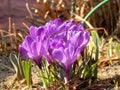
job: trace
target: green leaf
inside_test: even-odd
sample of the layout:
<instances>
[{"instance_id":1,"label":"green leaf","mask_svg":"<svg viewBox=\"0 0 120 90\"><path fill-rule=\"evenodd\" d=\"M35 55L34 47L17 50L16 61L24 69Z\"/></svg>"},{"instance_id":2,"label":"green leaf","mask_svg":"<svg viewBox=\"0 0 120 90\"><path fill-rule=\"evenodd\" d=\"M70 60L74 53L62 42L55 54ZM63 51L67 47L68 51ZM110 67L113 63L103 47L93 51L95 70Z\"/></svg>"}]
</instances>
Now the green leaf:
<instances>
[{"instance_id":1,"label":"green leaf","mask_svg":"<svg viewBox=\"0 0 120 90\"><path fill-rule=\"evenodd\" d=\"M120 44L118 43L116 43L115 46L115 50L117 55L120 57Z\"/></svg>"},{"instance_id":2,"label":"green leaf","mask_svg":"<svg viewBox=\"0 0 120 90\"><path fill-rule=\"evenodd\" d=\"M97 40L96 41L96 49L95 60L95 64L93 66L93 76L96 80L97 79L98 67L99 54L99 48L98 44L99 44Z\"/></svg>"},{"instance_id":3,"label":"green leaf","mask_svg":"<svg viewBox=\"0 0 120 90\"><path fill-rule=\"evenodd\" d=\"M30 87L32 83L31 80L32 82L31 75L31 70L32 64L30 60L26 61L22 61L22 65L24 74L26 81L26 82L28 86L29 87Z\"/></svg>"}]
</instances>

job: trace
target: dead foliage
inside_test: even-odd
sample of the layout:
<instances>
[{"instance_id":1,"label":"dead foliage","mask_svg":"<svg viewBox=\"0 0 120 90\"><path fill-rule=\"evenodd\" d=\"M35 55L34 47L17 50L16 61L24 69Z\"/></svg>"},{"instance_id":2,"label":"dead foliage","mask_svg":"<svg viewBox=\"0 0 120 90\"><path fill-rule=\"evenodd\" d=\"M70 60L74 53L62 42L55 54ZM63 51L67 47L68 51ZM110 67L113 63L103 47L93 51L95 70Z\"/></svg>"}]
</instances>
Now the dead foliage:
<instances>
[{"instance_id":1,"label":"dead foliage","mask_svg":"<svg viewBox=\"0 0 120 90\"><path fill-rule=\"evenodd\" d=\"M56 18L60 18L64 20L72 19L76 17L76 15L81 16L79 17L84 18L90 10L96 6L96 5L102 1L103 0L37 0L37 3L32 8L27 5L28 10L30 14L30 17L28 17L28 20L32 22L33 24L38 26L44 24L50 20L54 20ZM88 21L95 27L101 27L105 28L108 32L109 34L113 33L114 29L116 28L116 24L118 20L119 15L119 11L120 7L119 4L120 4L119 0L111 0L110 2L101 8L92 15ZM103 33L103 31L98 31L101 33ZM78 21L80 22L80 20L75 20Z\"/></svg>"}]
</instances>

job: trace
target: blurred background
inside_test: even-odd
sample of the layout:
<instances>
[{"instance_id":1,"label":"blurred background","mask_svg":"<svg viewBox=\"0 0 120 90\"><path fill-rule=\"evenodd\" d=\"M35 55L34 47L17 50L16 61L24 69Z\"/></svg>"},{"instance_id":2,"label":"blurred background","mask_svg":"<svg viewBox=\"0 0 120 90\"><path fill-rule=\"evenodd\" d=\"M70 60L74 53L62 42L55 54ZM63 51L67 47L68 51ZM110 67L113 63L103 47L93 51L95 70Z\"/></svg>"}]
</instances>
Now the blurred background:
<instances>
[{"instance_id":1,"label":"blurred background","mask_svg":"<svg viewBox=\"0 0 120 90\"><path fill-rule=\"evenodd\" d=\"M32 24L33 25L39 26L42 24L46 23L48 20L58 18L68 19L70 18L70 14L71 10L70 6L73 6L73 10L71 11L76 14L83 18L92 8L100 2L103 0L73 0L73 3L71 2L72 0L0 0L0 28L3 29L8 29L8 17L11 17L11 20L14 24L15 22L16 27L19 28L24 27L22 23L24 23L23 22L29 26ZM114 33L114 35L117 31L117 34L120 30L118 30L119 25L117 25L119 21L119 17L120 15L119 11L120 5L120 0L111 0L110 2L101 8L96 12L92 16L89 20L91 24L95 27L104 27L108 32L110 34ZM116 32L115 30L116 28Z\"/></svg>"},{"instance_id":2,"label":"blurred background","mask_svg":"<svg viewBox=\"0 0 120 90\"><path fill-rule=\"evenodd\" d=\"M16 27L21 28L24 26L22 24L23 22L29 25L31 24L26 20L26 16L30 15L29 14L26 8L26 3L28 3L31 8L36 2L35 0L0 0L0 28L3 29L8 29L8 18L11 17L11 21L15 23Z\"/></svg>"}]
</instances>

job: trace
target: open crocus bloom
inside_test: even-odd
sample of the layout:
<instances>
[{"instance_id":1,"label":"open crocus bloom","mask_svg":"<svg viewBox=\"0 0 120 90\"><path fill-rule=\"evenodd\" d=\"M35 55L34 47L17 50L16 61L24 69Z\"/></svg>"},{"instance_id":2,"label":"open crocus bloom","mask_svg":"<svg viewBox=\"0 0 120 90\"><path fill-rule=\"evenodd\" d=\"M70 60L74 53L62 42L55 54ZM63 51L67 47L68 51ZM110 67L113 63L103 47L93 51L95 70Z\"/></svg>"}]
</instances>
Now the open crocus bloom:
<instances>
[{"instance_id":1,"label":"open crocus bloom","mask_svg":"<svg viewBox=\"0 0 120 90\"><path fill-rule=\"evenodd\" d=\"M90 38L90 34L89 31L84 31L84 27L83 24L79 23L80 24L76 24L74 20L68 21L64 21L64 23L61 19L57 19L53 21L51 21L47 23L43 26L36 28L38 27L31 26L30 31L30 35L26 36L25 40L23 42L19 47L19 51L25 56L31 59L41 68L41 63L42 57L46 58L47 61L51 64L53 64L55 60L56 61L63 67L66 73L66 78L68 81L68 77L70 69L72 65L77 59L80 54L85 48L88 43Z\"/></svg>"}]
</instances>

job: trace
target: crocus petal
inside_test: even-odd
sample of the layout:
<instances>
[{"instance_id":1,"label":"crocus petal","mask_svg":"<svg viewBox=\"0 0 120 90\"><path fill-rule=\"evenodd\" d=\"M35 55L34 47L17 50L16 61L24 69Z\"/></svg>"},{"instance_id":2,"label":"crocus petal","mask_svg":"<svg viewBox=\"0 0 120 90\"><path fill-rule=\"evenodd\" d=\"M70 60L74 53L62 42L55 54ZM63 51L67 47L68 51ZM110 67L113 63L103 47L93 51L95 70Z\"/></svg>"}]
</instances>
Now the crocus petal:
<instances>
[{"instance_id":1,"label":"crocus petal","mask_svg":"<svg viewBox=\"0 0 120 90\"><path fill-rule=\"evenodd\" d=\"M25 39L25 41L21 44L23 45L19 45L24 48L29 52L31 52L31 47L30 46L33 40L30 36L26 36Z\"/></svg>"},{"instance_id":2,"label":"crocus petal","mask_svg":"<svg viewBox=\"0 0 120 90\"><path fill-rule=\"evenodd\" d=\"M27 53L28 51L20 45L19 48L20 53L27 57L28 57Z\"/></svg>"},{"instance_id":3,"label":"crocus petal","mask_svg":"<svg viewBox=\"0 0 120 90\"><path fill-rule=\"evenodd\" d=\"M55 59L59 62L63 60L64 58L64 57L63 53L61 49L55 49L52 54Z\"/></svg>"},{"instance_id":4,"label":"crocus petal","mask_svg":"<svg viewBox=\"0 0 120 90\"><path fill-rule=\"evenodd\" d=\"M33 59L33 54L32 56L31 52L27 51L26 49L21 46L19 46L19 50L21 54L22 54L27 58Z\"/></svg>"},{"instance_id":5,"label":"crocus petal","mask_svg":"<svg viewBox=\"0 0 120 90\"><path fill-rule=\"evenodd\" d=\"M90 37L90 33L88 31L83 33L82 33L80 37L81 37L82 40L79 42L79 44L81 48L86 46L89 41Z\"/></svg>"},{"instance_id":6,"label":"crocus petal","mask_svg":"<svg viewBox=\"0 0 120 90\"><path fill-rule=\"evenodd\" d=\"M31 26L30 29L30 33L31 37L35 38L36 37L37 27Z\"/></svg>"},{"instance_id":7,"label":"crocus petal","mask_svg":"<svg viewBox=\"0 0 120 90\"><path fill-rule=\"evenodd\" d=\"M84 29L84 25L82 23L78 23L80 24L77 24L77 31L83 31Z\"/></svg>"},{"instance_id":8,"label":"crocus petal","mask_svg":"<svg viewBox=\"0 0 120 90\"><path fill-rule=\"evenodd\" d=\"M42 38L40 39L43 39L45 35L44 36L45 30L43 26L40 26L37 31L36 34L36 38L38 36Z\"/></svg>"},{"instance_id":9,"label":"crocus petal","mask_svg":"<svg viewBox=\"0 0 120 90\"><path fill-rule=\"evenodd\" d=\"M52 22L57 25L61 25L63 22L59 17L58 19L56 19Z\"/></svg>"},{"instance_id":10,"label":"crocus petal","mask_svg":"<svg viewBox=\"0 0 120 90\"><path fill-rule=\"evenodd\" d=\"M71 26L75 25L75 21L73 20L72 20L70 21L66 24L67 29L68 28L72 27Z\"/></svg>"},{"instance_id":11,"label":"crocus petal","mask_svg":"<svg viewBox=\"0 0 120 90\"><path fill-rule=\"evenodd\" d=\"M34 55L32 56L38 57L37 44L38 43L34 41L33 43L32 41L31 48L31 53Z\"/></svg>"},{"instance_id":12,"label":"crocus petal","mask_svg":"<svg viewBox=\"0 0 120 90\"><path fill-rule=\"evenodd\" d=\"M45 30L47 35L50 35L54 33L58 30L57 28L62 24L62 20L60 19L55 19L54 21L50 21L48 24L47 22L45 26L44 26L46 30Z\"/></svg>"},{"instance_id":13,"label":"crocus petal","mask_svg":"<svg viewBox=\"0 0 120 90\"><path fill-rule=\"evenodd\" d=\"M65 61L66 63L66 58L64 54L63 49L61 46L59 49L54 49L52 53L53 58L58 62L61 64L59 65L61 65L66 69L64 65Z\"/></svg>"},{"instance_id":14,"label":"crocus petal","mask_svg":"<svg viewBox=\"0 0 120 90\"><path fill-rule=\"evenodd\" d=\"M76 51L76 54L78 54L83 51L87 44L88 44L90 37L90 33L88 32L84 32L81 36L82 39L79 43L79 45Z\"/></svg>"},{"instance_id":15,"label":"crocus petal","mask_svg":"<svg viewBox=\"0 0 120 90\"><path fill-rule=\"evenodd\" d=\"M76 61L77 57L75 54L75 50L74 46L70 43L69 44L64 50L65 55L67 58L66 62L64 62L64 66L65 65L67 70L69 71L70 68L72 64Z\"/></svg>"},{"instance_id":16,"label":"crocus petal","mask_svg":"<svg viewBox=\"0 0 120 90\"><path fill-rule=\"evenodd\" d=\"M33 41L33 40L30 36L26 36L25 39L24 44L23 42L23 47L27 47L26 48L30 46Z\"/></svg>"}]
</instances>

